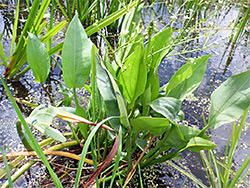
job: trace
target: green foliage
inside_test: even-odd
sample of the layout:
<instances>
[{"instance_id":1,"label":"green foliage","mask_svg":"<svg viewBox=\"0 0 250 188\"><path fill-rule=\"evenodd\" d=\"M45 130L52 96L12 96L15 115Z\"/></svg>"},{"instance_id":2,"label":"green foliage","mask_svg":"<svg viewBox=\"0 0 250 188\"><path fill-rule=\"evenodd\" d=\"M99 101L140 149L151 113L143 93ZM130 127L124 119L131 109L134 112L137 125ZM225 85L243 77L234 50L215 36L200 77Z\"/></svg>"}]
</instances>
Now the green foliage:
<instances>
[{"instance_id":1,"label":"green foliage","mask_svg":"<svg viewBox=\"0 0 250 188\"><path fill-rule=\"evenodd\" d=\"M76 16L75 16L68 28L64 42L64 45L62 51L62 61L63 75L64 81L68 88L79 88L83 87L89 76L91 63L90 64L91 56L91 44L87 37L87 36L80 22Z\"/></svg>"},{"instance_id":2,"label":"green foliage","mask_svg":"<svg viewBox=\"0 0 250 188\"><path fill-rule=\"evenodd\" d=\"M13 188L13 183L12 183L10 171L6 156L4 150L3 146L2 148L1 146L1 150L3 157L3 159L6 171L7 176L9 183L9 187L12 188Z\"/></svg>"},{"instance_id":3,"label":"green foliage","mask_svg":"<svg viewBox=\"0 0 250 188\"><path fill-rule=\"evenodd\" d=\"M207 156L204 152L200 152L202 160L203 160L204 166L207 172L209 180L211 179L210 183L211 187L219 187L217 188L230 187L230 188L237 187L241 182L243 183L249 187L249 183L244 180L245 175L242 179L241 176L243 172L248 166L250 162L250 157L247 157L246 159L238 171L233 170L233 157L235 153L240 137L241 134L246 120L249 109L249 107L247 107L244 112L240 122L238 126L234 123L232 132L232 136L228 140L224 156L224 160L223 163L218 160L215 156L214 150L210 150L208 154L208 158L207 160ZM215 167L215 174L211 167L212 167L213 164Z\"/></svg>"},{"instance_id":4,"label":"green foliage","mask_svg":"<svg viewBox=\"0 0 250 188\"><path fill-rule=\"evenodd\" d=\"M250 104L250 71L247 71L240 74L233 76L223 83L213 94L211 98L211 105L208 124L214 128L217 128L226 123L228 123L236 120L242 115L245 110Z\"/></svg>"},{"instance_id":5,"label":"green foliage","mask_svg":"<svg viewBox=\"0 0 250 188\"><path fill-rule=\"evenodd\" d=\"M43 152L42 151L41 147L38 144L36 140L23 117L21 112L16 103L2 77L1 75L0 78L7 93L8 97L9 97L14 108L17 113L18 116L23 125L31 143L33 148L39 157L45 165L47 168L57 188L58 187L62 187L62 185L59 179L56 175L52 169Z\"/></svg>"},{"instance_id":6,"label":"green foliage","mask_svg":"<svg viewBox=\"0 0 250 188\"><path fill-rule=\"evenodd\" d=\"M165 132L169 125L169 121L168 120L164 118L160 118L144 117L138 117L140 118L132 119L131 120L131 124L135 130L136 132L149 131L153 134L153 135L158 136L162 135L163 132Z\"/></svg>"},{"instance_id":7,"label":"green foliage","mask_svg":"<svg viewBox=\"0 0 250 188\"><path fill-rule=\"evenodd\" d=\"M90 153L93 160L95 172L91 175L85 186L90 185L93 180L106 181L97 177L117 155L113 163L114 170L110 178L112 186L116 175L120 177L132 174L137 165L143 167L168 160L173 158L185 150L189 150L197 152L214 149L216 146L204 132L210 127L217 128L223 124L237 120L244 113L241 123L237 131L235 124L229 154L229 159L223 172L220 172L218 165L213 154L212 155L218 177L226 186L230 185L228 169L232 166L232 157L237 145L250 103L249 92L249 86L250 71L245 72L230 78L213 93L208 125L202 130L197 129L183 124L180 117L182 101L198 87L202 80L205 73L209 56L204 56L189 60L175 73L167 84L160 90L157 70L164 57L171 52L179 39L172 41L172 32L171 28L160 31L156 34L153 33L153 23L151 21L147 36L143 36L139 27L140 13L141 8L140 1L134 1L127 3L119 10L118 3L111 2L114 13L108 12L108 16L84 30L81 23L93 23L91 14L101 19L101 7L100 1L73 1L70 8L68 0L66 0L67 13L59 1L55 1L67 19L71 21L68 28L64 42L47 51L42 43L50 40L66 23L62 23L50 30L39 41L37 37L45 26L41 21L49 3L44 0L41 5L41 10L37 11L39 1L34 1L31 12L32 17L26 22L30 23L25 28L25 32L30 31L27 41L27 58L36 80L42 84L48 76L50 66L49 61L49 56L53 55L62 49L61 58L64 82L67 88L61 84L61 91L65 97L65 107L57 108L50 106L38 106L25 121L3 80L2 81L28 135L26 140L42 160L48 169L57 187L62 186L52 170L40 147L31 133L27 124L32 125L43 133L61 142L65 142L66 138L57 130L50 126L54 117L57 116L67 121L80 123L76 128L69 124L73 136L79 145L81 138L86 140L82 152L76 176L75 187L78 187L82 172L85 157ZM99 55L95 46L87 37L110 24L125 14L131 10L124 18L118 43L114 49L108 44L110 49L105 51L104 60ZM26 60L26 34L24 34L9 64L5 74L11 77L22 67ZM90 100L86 111L78 101L76 88L88 88ZM249 162L249 157L232 181L234 185ZM70 89L72 89L76 107L70 109L72 96ZM136 158L133 168L132 157L139 156L138 150L142 152L140 157ZM119 165L127 166L126 170L119 171ZM77 9L80 18L72 15ZM90 77L90 85L85 85L89 77ZM1 58L5 58L5 54L1 51ZM115 145L110 151L109 145ZM155 147L148 147L153 142ZM35 19L35 11L39 12ZM93 128L85 124L97 126ZM85 7L84 2L91 6ZM105 131L99 129L99 127L105 128ZM108 125L103 125L106 120ZM98 161L102 164L97 166ZM111 155L107 155L109 150Z\"/></svg>"},{"instance_id":8,"label":"green foliage","mask_svg":"<svg viewBox=\"0 0 250 188\"><path fill-rule=\"evenodd\" d=\"M31 68L33 72L33 74L36 80L36 82L38 82L42 84L44 83L49 73L50 69L50 59L49 55L47 51L43 45L40 41L34 34L30 33L27 41L27 57L28 63Z\"/></svg>"},{"instance_id":9,"label":"green foliage","mask_svg":"<svg viewBox=\"0 0 250 188\"><path fill-rule=\"evenodd\" d=\"M179 111L180 111L182 101L175 98L169 97L161 97L151 102L150 105L152 108L152 109L161 114L172 122L175 122Z\"/></svg>"},{"instance_id":10,"label":"green foliage","mask_svg":"<svg viewBox=\"0 0 250 188\"><path fill-rule=\"evenodd\" d=\"M179 69L177 71L170 80L168 85L166 87L166 95L169 97L174 97L183 100L185 96L193 92L199 85L203 78L204 74L206 70L206 66L209 58L209 56L203 56L194 60L184 65Z\"/></svg>"},{"instance_id":11,"label":"green foliage","mask_svg":"<svg viewBox=\"0 0 250 188\"><path fill-rule=\"evenodd\" d=\"M119 83L121 84L121 89L123 96L131 106L132 108L137 98L144 92L146 83L147 74L146 65L143 60L143 45L139 45L135 50L133 54L129 56L127 60L126 60L121 68L120 72L118 74Z\"/></svg>"},{"instance_id":12,"label":"green foliage","mask_svg":"<svg viewBox=\"0 0 250 188\"><path fill-rule=\"evenodd\" d=\"M120 116L120 114L117 99L115 95L115 92L112 86L111 79L110 81L109 76L105 69L102 68L101 61L98 55L97 57L97 62L96 66L97 72L97 88L103 88L99 90L103 100L105 102L107 115L108 117L115 116ZM120 124L120 123L119 119L110 119L109 121L111 125L114 129L119 130Z\"/></svg>"},{"instance_id":13,"label":"green foliage","mask_svg":"<svg viewBox=\"0 0 250 188\"><path fill-rule=\"evenodd\" d=\"M4 75L12 80L15 76L15 79L19 79L22 76L28 71L31 70L29 66L20 71L24 66L27 60L26 47L27 49L27 37L29 32L37 36L39 36L47 24L47 22L43 22L43 18L49 6L51 1L47 1L35 0L32 4L27 21L26 20L25 26L19 39L13 54L12 51L14 48L14 41L17 27L18 23L18 14L16 14L15 23L13 34L11 53L10 57L6 57L4 52L1 40L0 41L0 56L6 69ZM94 24L90 24L90 25L86 30L86 34L89 36L99 31L105 27L110 25L127 13L131 9L136 6L136 1L126 3L121 9L118 5L120 3L116 1L116 9L111 8L107 16L103 16L103 19L99 20ZM58 52L62 50L63 43L56 44L52 49L49 49L49 46L51 46L51 38L55 36L59 31L65 27L67 21L64 21L55 26L54 27L52 21L50 24L50 28L46 34L40 38L42 43L48 42L48 52L50 56L54 55ZM72 5L72 12L74 12L75 7L76 3L74 2ZM67 8L69 11L69 3L67 3ZM89 9L90 13L93 7ZM84 3L83 7L87 7ZM6 62L10 59L9 63ZM53 17L53 15L50 16Z\"/></svg>"}]
</instances>

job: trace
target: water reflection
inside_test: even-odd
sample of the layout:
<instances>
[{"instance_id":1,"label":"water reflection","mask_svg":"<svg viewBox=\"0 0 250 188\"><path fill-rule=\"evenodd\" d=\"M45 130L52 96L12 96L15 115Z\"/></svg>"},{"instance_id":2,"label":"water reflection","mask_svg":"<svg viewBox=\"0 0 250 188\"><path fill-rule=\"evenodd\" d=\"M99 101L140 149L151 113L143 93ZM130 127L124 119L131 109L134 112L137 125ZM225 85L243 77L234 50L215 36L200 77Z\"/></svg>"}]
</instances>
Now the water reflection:
<instances>
[{"instance_id":1,"label":"water reflection","mask_svg":"<svg viewBox=\"0 0 250 188\"><path fill-rule=\"evenodd\" d=\"M1 23L0 31L2 35L3 33L3 40L8 40L12 37L13 29L14 22L16 14L16 7L17 1L13 0L15 1L0 1L0 16L1 20L0 25ZM28 16L28 12L25 0L21 0L23 1L20 1L19 20L16 33L17 37L18 38L21 34L21 32L24 26Z\"/></svg>"},{"instance_id":2,"label":"water reflection","mask_svg":"<svg viewBox=\"0 0 250 188\"><path fill-rule=\"evenodd\" d=\"M204 126L202 114L208 117L210 102L210 95L221 83L231 76L249 69L250 64L249 37L249 31L246 26L241 36L237 42L233 40L239 28L238 25L232 32L233 24L236 19L241 6L240 1L234 2L224 1L223 5L215 1L211 1L196 13L191 21L185 18L190 18L192 12L185 7L181 7L180 1L172 1L175 6L171 6L164 1L157 1L158 5L144 9L142 18L147 21L143 24L146 26L148 20L155 19L159 29L171 25L174 30L173 36L176 37L183 31L178 30L189 22L188 32L183 36L186 41L180 43L164 61L160 66L158 71L160 79L161 85L167 83L176 70L185 63L186 58L191 58L203 55L207 53L212 55L210 58L205 76L199 88L194 93L194 95L186 99L182 108L185 112L185 119L189 125L195 126L201 128ZM221 127L215 130L210 130L213 140L218 146L216 155L219 158L224 155L227 139L231 137L232 125L228 124ZM209 184L204 178L206 174L202 167L199 154L192 152L186 152L182 155L185 157L186 163L191 170L197 177L202 179L204 183ZM234 158L235 170L239 169L239 167L250 153L248 149L250 145L249 140L243 138L239 144L245 146L238 149ZM249 128L245 128L243 132L243 137L250 134ZM249 5L246 5L240 14L243 17ZM209 14L212 18L205 19ZM209 47L215 46L214 49ZM250 176L246 179L250 180ZM230 40L230 35L233 38ZM179 9L181 14L178 13ZM247 26L249 23L249 17ZM221 11L216 11L218 9Z\"/></svg>"}]
</instances>

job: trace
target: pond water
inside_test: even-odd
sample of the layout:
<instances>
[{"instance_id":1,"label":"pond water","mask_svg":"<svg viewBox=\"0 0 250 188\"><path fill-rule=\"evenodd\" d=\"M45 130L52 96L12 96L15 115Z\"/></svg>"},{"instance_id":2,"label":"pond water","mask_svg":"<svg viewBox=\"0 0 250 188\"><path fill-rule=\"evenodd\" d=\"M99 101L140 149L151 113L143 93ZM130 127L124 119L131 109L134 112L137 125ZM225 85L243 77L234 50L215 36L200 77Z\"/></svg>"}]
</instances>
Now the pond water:
<instances>
[{"instance_id":1,"label":"pond water","mask_svg":"<svg viewBox=\"0 0 250 188\"><path fill-rule=\"evenodd\" d=\"M229 40L232 33L235 35L237 28L233 33L234 20L237 18L241 5L241 1L224 1L212 1L199 12L192 21L193 30L189 32L188 40L184 41L178 45L172 53L168 55L160 66L159 71L160 84L164 85L171 77L185 62L186 58L192 58L207 54L211 54L205 75L201 84L194 94L185 100L182 109L185 113L185 120L188 124L199 128L203 127L203 122L202 113L207 119L209 111L211 93L224 81L231 76L249 69L250 65L250 41L249 34L250 30L249 19L242 34L235 45ZM183 26L189 19L191 10L187 10L180 5L182 1L174 0L159 1L155 2L153 6L146 5L142 12L142 23L146 29L150 20L154 20L156 31L164 28L169 24L173 29L173 36L177 36ZM8 147L12 151L19 151L23 148L21 144L15 128L16 114L10 103L4 95L4 90L0 84L0 146ZM25 98L39 104L46 104L48 100L38 84L34 83L35 82L30 71L20 81L9 84L16 96ZM9 56L11 42L12 28L14 20L15 2L0 0L0 33L4 32L2 42L7 56ZM242 133L234 159L234 167L236 171L250 154L250 143L249 139L250 133L250 117L249 117ZM205 177L205 172L199 154L187 151L182 154L183 158L181 161L192 173L206 184L208 183ZM211 129L209 131L212 137L212 141L219 146L216 149L216 154L218 158L222 157L224 153L228 138L231 138L232 124L227 124L215 130ZM20 9L20 16L21 21L19 26L20 30L24 25L28 14L26 6L22 5ZM52 79L52 89L55 94L56 98L60 99L61 95L56 93L57 89ZM248 5L247 3L240 15L242 19ZM160 178L169 182L170 176L167 175ZM0 74L2 75L4 71L4 67L0 65ZM211 15L205 22L204 19L209 15ZM250 176L246 179L250 184ZM168 173L170 169L163 169ZM58 79L55 75L54 80ZM250 170L249 166L246 171ZM24 183L27 180L23 179ZM175 183L176 187L179 184Z\"/></svg>"}]
</instances>

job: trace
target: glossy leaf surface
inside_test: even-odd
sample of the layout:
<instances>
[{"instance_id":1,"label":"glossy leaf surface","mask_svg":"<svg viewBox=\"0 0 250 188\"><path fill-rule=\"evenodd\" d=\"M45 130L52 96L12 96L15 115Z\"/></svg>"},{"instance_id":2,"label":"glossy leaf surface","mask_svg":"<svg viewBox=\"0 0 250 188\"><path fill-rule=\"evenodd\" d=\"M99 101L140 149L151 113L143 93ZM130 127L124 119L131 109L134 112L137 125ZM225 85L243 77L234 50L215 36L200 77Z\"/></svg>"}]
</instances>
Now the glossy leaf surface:
<instances>
[{"instance_id":1,"label":"glossy leaf surface","mask_svg":"<svg viewBox=\"0 0 250 188\"><path fill-rule=\"evenodd\" d=\"M91 44L77 16L75 16L69 26L66 35L63 48L62 51L62 59L63 77L64 81L68 88L79 88L83 87L89 76L91 65Z\"/></svg>"},{"instance_id":2,"label":"glossy leaf surface","mask_svg":"<svg viewBox=\"0 0 250 188\"><path fill-rule=\"evenodd\" d=\"M193 151L198 152L202 150L206 150L213 149L218 146L216 145L210 141L206 139L199 137L193 137L195 138L191 138L187 145L184 149L187 149Z\"/></svg>"},{"instance_id":3,"label":"glossy leaf surface","mask_svg":"<svg viewBox=\"0 0 250 188\"><path fill-rule=\"evenodd\" d=\"M207 64L209 57L210 56L203 56L196 59L192 62L188 63L184 65L173 75L168 84L166 88L166 95L169 97L174 97L181 100L187 95L193 92L199 85L202 80L205 73Z\"/></svg>"},{"instance_id":4,"label":"glossy leaf surface","mask_svg":"<svg viewBox=\"0 0 250 188\"><path fill-rule=\"evenodd\" d=\"M177 99L170 97L162 97L157 99L152 102L151 102L150 106L157 112L161 114L170 120L170 121L175 122L179 111L180 111L181 105L181 101Z\"/></svg>"},{"instance_id":5,"label":"glossy leaf surface","mask_svg":"<svg viewBox=\"0 0 250 188\"><path fill-rule=\"evenodd\" d=\"M166 139L164 143L165 146L168 146L176 148L181 148L185 146L186 148L187 143L193 138L197 136L197 135L200 131L199 129L195 129L195 128L183 125L172 124L171 127L171 129L164 135L166 135ZM209 140L209 136L208 138L204 133L201 137L204 139Z\"/></svg>"},{"instance_id":6,"label":"glossy leaf surface","mask_svg":"<svg viewBox=\"0 0 250 188\"><path fill-rule=\"evenodd\" d=\"M171 38L172 34L171 27L160 32L153 37L149 43L146 48L146 52L148 49L148 55L147 59L148 63L153 65L156 69L159 66L163 58L165 57L169 50L168 46L170 45Z\"/></svg>"},{"instance_id":7,"label":"glossy leaf surface","mask_svg":"<svg viewBox=\"0 0 250 188\"><path fill-rule=\"evenodd\" d=\"M159 136L163 134L165 130L169 127L169 121L167 119L163 118L159 118L143 117L139 117L139 118L131 120L131 124L137 133L138 132L145 131L145 130L149 131L156 136Z\"/></svg>"},{"instance_id":8,"label":"glossy leaf surface","mask_svg":"<svg viewBox=\"0 0 250 188\"><path fill-rule=\"evenodd\" d=\"M49 73L50 67L50 60L49 55L43 44L40 41L34 34L30 33L27 41L27 55L28 63L31 68L33 72L33 74L36 80L36 82L43 83L44 83Z\"/></svg>"},{"instance_id":9,"label":"glossy leaf surface","mask_svg":"<svg viewBox=\"0 0 250 188\"><path fill-rule=\"evenodd\" d=\"M107 115L108 117L113 116L120 116L119 109L117 101L113 87L108 74L105 69L103 69L101 65L101 61L99 57L97 57L97 62L96 66L97 72L97 82L98 88L105 103L107 110ZM113 128L114 128L117 130L119 130L120 123L119 119L111 119L109 120Z\"/></svg>"},{"instance_id":10,"label":"glossy leaf surface","mask_svg":"<svg viewBox=\"0 0 250 188\"><path fill-rule=\"evenodd\" d=\"M139 46L135 51L127 60L124 64L120 73L118 77L123 90L122 94L124 97L129 103L133 105L133 104L138 97L144 92L146 83L147 73L146 66L144 62L142 61L143 59L143 46Z\"/></svg>"},{"instance_id":11,"label":"glossy leaf surface","mask_svg":"<svg viewBox=\"0 0 250 188\"><path fill-rule=\"evenodd\" d=\"M221 126L223 124L231 122L236 120L242 115L245 110L250 104L250 70L231 77L226 81L218 88L213 92L211 99L211 105L209 117L209 123L213 128L217 128Z\"/></svg>"}]
</instances>

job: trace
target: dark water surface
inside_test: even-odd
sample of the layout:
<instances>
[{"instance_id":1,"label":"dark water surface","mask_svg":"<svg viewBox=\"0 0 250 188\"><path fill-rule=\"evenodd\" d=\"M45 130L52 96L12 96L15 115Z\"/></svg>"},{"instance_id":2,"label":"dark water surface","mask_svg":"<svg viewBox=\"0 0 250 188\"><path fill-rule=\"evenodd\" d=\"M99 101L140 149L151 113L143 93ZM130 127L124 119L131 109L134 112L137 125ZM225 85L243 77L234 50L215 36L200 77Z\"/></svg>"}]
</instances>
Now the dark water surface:
<instances>
[{"instance_id":1,"label":"dark water surface","mask_svg":"<svg viewBox=\"0 0 250 188\"><path fill-rule=\"evenodd\" d=\"M164 85L171 77L184 63L187 58L192 58L207 54L211 54L203 81L197 90L185 100L182 108L186 115L185 122L190 125L201 128L203 125L202 113L208 119L211 93L224 81L231 76L239 73L248 70L250 66L250 41L249 37L250 27L248 21L242 35L234 46L229 40L232 33L235 35L237 31L233 33L232 29L236 18L240 9L240 1L215 1L204 7L191 23L193 25L202 22L202 24L197 25L187 38L192 40L186 41L177 46L173 52L169 54L159 68L160 85ZM165 27L173 20L170 25L173 29L173 36L177 36L184 24L189 18L191 10L187 10L181 7L181 1L172 1L156 1L153 7L147 6L142 10L142 24L147 28L149 21L153 20L155 24L155 29L160 30ZM3 87L0 84L0 147L3 146L11 151L19 151L23 149L15 128L15 124L17 116L9 101L4 95ZM39 104L45 104L49 101L39 84L35 83L30 70L20 81L9 85L15 95ZM2 41L6 55L10 55L11 38L14 19L15 7L15 2L0 0L0 33L4 32ZM250 154L250 127L250 117L249 117L242 133L234 159L234 167L236 171ZM206 184L205 172L199 154L187 151L183 153L183 159L179 162L188 168L189 172L192 173ZM231 136L232 124L227 124L215 130L210 129L212 140L217 144L216 153L217 157L221 158L224 154L227 141ZM171 170L165 165L166 169L162 169L166 176L159 177L166 182L165 185L171 187L171 181L177 186L186 179L182 177L177 183L169 174ZM20 9L20 17L19 32L21 32L28 14L26 6L22 5ZM58 94L56 86L52 79L51 86L55 96L59 101L62 95ZM0 74L2 75L4 71L4 67L0 65ZM212 14L204 23L202 20L210 14ZM246 7L239 16L243 17ZM246 179L250 184L250 176ZM24 177L22 183L27 181ZM219 11L213 12L219 7ZM186 185L186 187L191 187L191 185ZM247 170L250 171L250 165ZM58 79L55 75L54 79ZM0 168L3 168L2 163Z\"/></svg>"}]
</instances>

